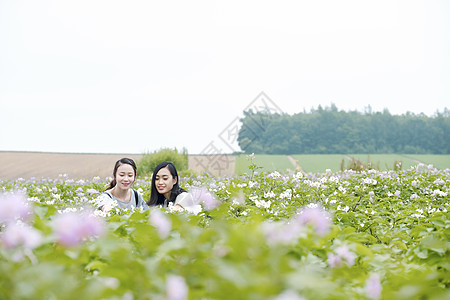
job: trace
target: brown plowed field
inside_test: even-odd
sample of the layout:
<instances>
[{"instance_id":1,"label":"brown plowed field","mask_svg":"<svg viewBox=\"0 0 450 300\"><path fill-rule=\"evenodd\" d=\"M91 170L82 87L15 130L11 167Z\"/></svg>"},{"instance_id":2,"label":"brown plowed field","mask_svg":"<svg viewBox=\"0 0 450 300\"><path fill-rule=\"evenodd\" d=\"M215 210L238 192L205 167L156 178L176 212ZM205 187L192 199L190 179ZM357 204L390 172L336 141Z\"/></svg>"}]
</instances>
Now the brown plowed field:
<instances>
[{"instance_id":1,"label":"brown plowed field","mask_svg":"<svg viewBox=\"0 0 450 300\"><path fill-rule=\"evenodd\" d=\"M142 154L95 154L73 153L57 153L35 152L10 152L0 151L0 180L14 180L18 178L29 179L33 177L38 178L57 178L62 174L67 174L68 177L74 179L81 178L88 179L97 176L103 178L111 176L115 162L120 158L127 157L134 159L136 162L141 159ZM235 164L234 156L223 156L217 157L211 156L193 155L189 157L189 168L199 173L206 171L214 175L230 175L234 174Z\"/></svg>"}]
</instances>

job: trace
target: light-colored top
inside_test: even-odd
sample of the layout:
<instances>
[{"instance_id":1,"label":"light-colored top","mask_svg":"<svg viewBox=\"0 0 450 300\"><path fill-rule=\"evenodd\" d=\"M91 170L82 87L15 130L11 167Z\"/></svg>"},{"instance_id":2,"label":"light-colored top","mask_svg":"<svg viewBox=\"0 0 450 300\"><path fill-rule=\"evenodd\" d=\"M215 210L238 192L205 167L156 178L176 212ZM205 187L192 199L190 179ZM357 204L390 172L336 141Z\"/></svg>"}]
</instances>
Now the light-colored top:
<instances>
[{"instance_id":1,"label":"light-colored top","mask_svg":"<svg viewBox=\"0 0 450 300\"><path fill-rule=\"evenodd\" d=\"M108 191L103 192L99 197L98 202L98 207L101 207L115 201L116 202L118 207L123 208L129 209L143 207L144 211L148 209L148 206L144 200L141 194L133 189L131 189L132 194L131 196L131 200L128 202L124 202L120 200L113 195ZM138 197L137 200L137 206L136 203L136 193Z\"/></svg>"},{"instance_id":2,"label":"light-colored top","mask_svg":"<svg viewBox=\"0 0 450 300\"><path fill-rule=\"evenodd\" d=\"M191 213L197 214L202 211L201 205L195 202L193 197L191 193L185 192L183 192L177 196L175 200L175 205L179 205L183 207L183 209Z\"/></svg>"},{"instance_id":3,"label":"light-colored top","mask_svg":"<svg viewBox=\"0 0 450 300\"><path fill-rule=\"evenodd\" d=\"M175 202L174 204L177 205L177 204L183 207L184 208L188 206L191 206L195 204L193 198L191 194L187 192L182 192L176 197Z\"/></svg>"}]
</instances>

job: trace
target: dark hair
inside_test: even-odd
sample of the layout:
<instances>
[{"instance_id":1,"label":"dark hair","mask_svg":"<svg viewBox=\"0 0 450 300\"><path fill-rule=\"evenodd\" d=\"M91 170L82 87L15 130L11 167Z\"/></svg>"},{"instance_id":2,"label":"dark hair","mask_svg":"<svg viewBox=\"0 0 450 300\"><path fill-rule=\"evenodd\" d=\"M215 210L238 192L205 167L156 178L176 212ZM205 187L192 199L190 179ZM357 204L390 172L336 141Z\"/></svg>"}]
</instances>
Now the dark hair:
<instances>
[{"instance_id":1,"label":"dark hair","mask_svg":"<svg viewBox=\"0 0 450 300\"><path fill-rule=\"evenodd\" d=\"M131 165L134 170L134 176L136 177L137 172L137 168L135 163L132 159L128 158L123 158L119 160L118 160L115 164L113 172L113 179L110 183L108 188L105 190L108 190L112 188L116 185L116 181L115 177L116 177L117 170L121 165L126 164Z\"/></svg>"},{"instance_id":2,"label":"dark hair","mask_svg":"<svg viewBox=\"0 0 450 300\"><path fill-rule=\"evenodd\" d=\"M150 206L164 205L165 201L165 197L157 191L155 182L157 173L163 168L168 168L169 172L171 173L172 177L177 179L176 183L173 185L170 197L169 202L174 202L177 196L183 192L187 192L179 186L179 179L177 171L175 166L172 162L164 161L156 166L152 175L151 190L150 200L146 203Z\"/></svg>"}]
</instances>

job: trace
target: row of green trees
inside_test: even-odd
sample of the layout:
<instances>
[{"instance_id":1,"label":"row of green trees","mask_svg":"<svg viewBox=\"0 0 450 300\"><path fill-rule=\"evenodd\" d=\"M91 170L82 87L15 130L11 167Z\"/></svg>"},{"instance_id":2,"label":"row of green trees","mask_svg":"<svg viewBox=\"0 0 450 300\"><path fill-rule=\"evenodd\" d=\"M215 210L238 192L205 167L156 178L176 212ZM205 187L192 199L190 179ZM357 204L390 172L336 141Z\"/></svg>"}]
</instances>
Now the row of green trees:
<instances>
[{"instance_id":1,"label":"row of green trees","mask_svg":"<svg viewBox=\"0 0 450 300\"><path fill-rule=\"evenodd\" d=\"M398 153L421 154L450 154L450 111L446 107L443 112L436 112L433 116L419 115L408 113L401 115L393 115L386 109L382 112L371 112L370 107L364 112L338 110L334 104L329 107L313 109L309 112L298 113L293 115L283 114L270 114L262 112L245 111L238 137L238 142L242 150L247 153L272 154L319 154L342 153Z\"/></svg>"}]
</instances>

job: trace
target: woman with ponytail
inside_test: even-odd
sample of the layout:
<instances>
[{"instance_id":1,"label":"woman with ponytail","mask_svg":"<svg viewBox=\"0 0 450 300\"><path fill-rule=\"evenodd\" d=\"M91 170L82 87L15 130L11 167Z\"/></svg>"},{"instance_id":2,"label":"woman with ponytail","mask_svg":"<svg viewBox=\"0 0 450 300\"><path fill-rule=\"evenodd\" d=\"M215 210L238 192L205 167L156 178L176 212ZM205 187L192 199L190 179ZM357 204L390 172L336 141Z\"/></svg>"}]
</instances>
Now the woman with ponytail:
<instances>
[{"instance_id":1,"label":"woman with ponytail","mask_svg":"<svg viewBox=\"0 0 450 300\"><path fill-rule=\"evenodd\" d=\"M129 158L122 158L116 162L113 172L113 178L105 192L101 194L98 205L102 211L108 211L115 206L128 209L141 207L145 210L149 208L143 199L141 194L135 190L131 188L136 178L137 170L135 162Z\"/></svg>"}]
</instances>

